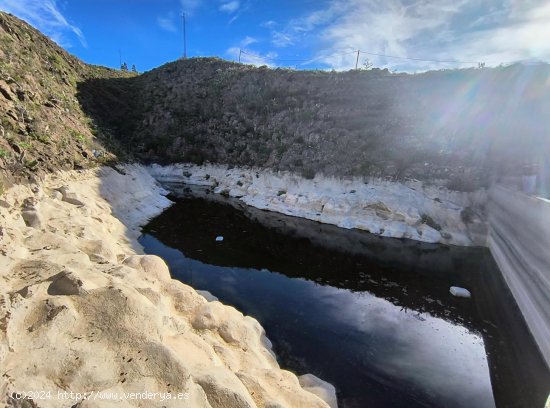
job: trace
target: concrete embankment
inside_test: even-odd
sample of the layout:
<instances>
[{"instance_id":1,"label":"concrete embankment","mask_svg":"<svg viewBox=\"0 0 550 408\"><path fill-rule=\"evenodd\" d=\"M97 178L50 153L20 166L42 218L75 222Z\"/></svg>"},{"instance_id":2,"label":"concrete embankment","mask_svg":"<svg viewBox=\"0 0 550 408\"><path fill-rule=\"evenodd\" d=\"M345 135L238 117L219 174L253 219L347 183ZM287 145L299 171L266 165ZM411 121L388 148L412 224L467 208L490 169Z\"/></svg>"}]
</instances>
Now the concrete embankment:
<instances>
[{"instance_id":1,"label":"concrete embankment","mask_svg":"<svg viewBox=\"0 0 550 408\"><path fill-rule=\"evenodd\" d=\"M490 190L489 211L490 230L489 237L489 245L492 253L526 321L529 328L535 339L548 366L550 366L550 201L500 187L495 187Z\"/></svg>"},{"instance_id":2,"label":"concrete embankment","mask_svg":"<svg viewBox=\"0 0 550 408\"><path fill-rule=\"evenodd\" d=\"M335 388L311 375L299 377L279 367L262 327L256 320L216 301L209 301L187 285L172 279L164 261L156 256L144 255L137 241L140 226L171 204L165 192L141 166L126 166L118 171L108 168L87 171L51 174L39 184L13 187L1 196L0 207L0 365L2 372L0 383L0 402L8 406L23 406L18 399L28 398L27 405L46 407L202 407L209 408L254 407L336 407Z\"/></svg>"}]
</instances>

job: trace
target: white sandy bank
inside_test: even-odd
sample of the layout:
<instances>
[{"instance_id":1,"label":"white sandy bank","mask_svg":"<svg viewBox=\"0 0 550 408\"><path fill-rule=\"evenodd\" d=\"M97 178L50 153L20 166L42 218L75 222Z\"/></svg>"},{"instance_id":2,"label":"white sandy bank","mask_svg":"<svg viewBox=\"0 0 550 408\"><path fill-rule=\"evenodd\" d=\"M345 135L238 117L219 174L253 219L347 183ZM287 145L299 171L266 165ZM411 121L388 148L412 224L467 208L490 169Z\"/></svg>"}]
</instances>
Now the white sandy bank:
<instances>
[{"instance_id":1,"label":"white sandy bank","mask_svg":"<svg viewBox=\"0 0 550 408\"><path fill-rule=\"evenodd\" d=\"M241 168L230 168L218 165L206 165L177 164L167 166L153 165L148 167L149 172L160 182L175 182L213 187L216 193L224 193L237 198L254 207L335 225L349 229L355 228L386 237L405 238L432 243L440 243L466 246L475 245L486 246L486 225L479 215L468 210L463 213L466 208L479 208L486 203L486 191L467 193L451 191L441 187L426 186L419 182L400 183L374 179L367 182L358 178L346 180L316 176L312 181L287 173L275 173L264 170Z\"/></svg>"},{"instance_id":2,"label":"white sandy bank","mask_svg":"<svg viewBox=\"0 0 550 408\"><path fill-rule=\"evenodd\" d=\"M157 256L141 255L142 249L136 240L141 225L171 204L163 191L141 166L127 166L123 175L110 168L50 175L41 185L12 187L0 199L0 369L0 403L6 406L18 406L16 393L30 396L38 407L209 407L216 408L247 407L336 407L334 391L331 386L309 375L301 377L280 369L270 349L262 328L256 320L216 301L209 302L187 285L171 279L166 264Z\"/></svg>"}]
</instances>

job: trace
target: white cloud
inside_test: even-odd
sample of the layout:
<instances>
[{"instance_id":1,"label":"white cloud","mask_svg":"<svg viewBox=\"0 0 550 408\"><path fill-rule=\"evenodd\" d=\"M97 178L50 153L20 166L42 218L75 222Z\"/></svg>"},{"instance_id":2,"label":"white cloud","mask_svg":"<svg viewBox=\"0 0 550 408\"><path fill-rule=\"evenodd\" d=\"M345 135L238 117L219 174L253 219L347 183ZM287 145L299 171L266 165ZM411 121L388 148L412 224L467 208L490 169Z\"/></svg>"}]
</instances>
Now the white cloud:
<instances>
[{"instance_id":1,"label":"white cloud","mask_svg":"<svg viewBox=\"0 0 550 408\"><path fill-rule=\"evenodd\" d=\"M157 24L164 30L170 32L175 33L179 30L178 29L174 20L174 17L172 13L171 15L170 15L166 17L158 17L157 20Z\"/></svg>"},{"instance_id":2,"label":"white cloud","mask_svg":"<svg viewBox=\"0 0 550 408\"><path fill-rule=\"evenodd\" d=\"M259 41L253 37L247 36L240 42L240 46L243 48L245 48L250 45Z\"/></svg>"},{"instance_id":3,"label":"white cloud","mask_svg":"<svg viewBox=\"0 0 550 408\"><path fill-rule=\"evenodd\" d=\"M220 11L225 12L230 14L236 12L239 8L241 3L237 0L233 0L233 1L226 2L221 5L219 9Z\"/></svg>"},{"instance_id":4,"label":"white cloud","mask_svg":"<svg viewBox=\"0 0 550 408\"><path fill-rule=\"evenodd\" d=\"M263 53L252 50L249 46L258 42L258 40L249 36L247 36L239 42L237 46L233 46L227 49L225 53L228 59L232 59L238 61L240 56L240 62L253 65L260 66L265 65L270 66L274 66L273 60L278 56L276 52L271 51Z\"/></svg>"},{"instance_id":5,"label":"white cloud","mask_svg":"<svg viewBox=\"0 0 550 408\"><path fill-rule=\"evenodd\" d=\"M260 25L260 27L271 29L273 29L277 24L276 22L272 20L267 20L269 21L262 22Z\"/></svg>"},{"instance_id":6,"label":"white cloud","mask_svg":"<svg viewBox=\"0 0 550 408\"><path fill-rule=\"evenodd\" d=\"M225 53L228 59L231 59L237 62L240 54L240 61L245 64L260 66L266 65L267 66L274 66L272 59L276 58L277 54L271 52L264 55L257 53L253 53L248 50L243 50L239 47L229 47Z\"/></svg>"},{"instance_id":7,"label":"white cloud","mask_svg":"<svg viewBox=\"0 0 550 408\"><path fill-rule=\"evenodd\" d=\"M287 34L283 32L275 31L273 31L271 37L272 35L271 41L274 46L281 48L287 47L295 44L294 40L291 35Z\"/></svg>"},{"instance_id":8,"label":"white cloud","mask_svg":"<svg viewBox=\"0 0 550 408\"><path fill-rule=\"evenodd\" d=\"M334 21L342 10L346 8L338 2L334 1L331 5L324 9L315 11L305 16L292 19L286 24L284 28L277 30L277 23L273 21L269 21L262 23L261 27L268 28L271 32L271 41L274 46L280 48L288 47L296 44L304 37L319 27L326 25Z\"/></svg>"},{"instance_id":9,"label":"white cloud","mask_svg":"<svg viewBox=\"0 0 550 408\"><path fill-rule=\"evenodd\" d=\"M203 0L180 0L181 8L182 6L182 11L189 15L191 15L195 13L202 5L203 4Z\"/></svg>"},{"instance_id":10,"label":"white cloud","mask_svg":"<svg viewBox=\"0 0 550 408\"><path fill-rule=\"evenodd\" d=\"M458 55L462 58L474 58L481 59L491 65L521 60L528 60L533 59L550 62L550 24L550 2L522 12L514 10L514 20L505 25L492 27L484 30L469 32L457 38L456 42L450 47L450 52Z\"/></svg>"},{"instance_id":11,"label":"white cloud","mask_svg":"<svg viewBox=\"0 0 550 408\"><path fill-rule=\"evenodd\" d=\"M334 69L349 69L355 66L356 54L342 55L342 50L360 50L391 56L436 60L472 61L468 64L444 63L429 61L411 61L372 55L361 55L360 66L367 57L376 66L410 71L475 65L475 61L486 62L489 66L524 59L538 59L550 62L550 9L550 3L537 0L440 0L436 2L429 0L330 0L325 7L293 19L282 26L272 21L261 24L270 31L272 45L276 47L299 47L303 44L324 50L313 57Z\"/></svg>"},{"instance_id":12,"label":"white cloud","mask_svg":"<svg viewBox=\"0 0 550 408\"><path fill-rule=\"evenodd\" d=\"M425 0L418 1L405 6L403 0L351 0L346 3L346 8L342 10L340 18L320 33L323 42L335 50L350 48L358 49L375 53L404 57L435 59L433 53L439 51L434 45L440 36L447 34L454 17L465 5L468 0L441 0L436 3ZM325 57L324 62L337 69L349 69L355 66L356 56L351 55L344 57ZM361 60L368 58L378 67L392 67L404 61L369 55L362 55ZM343 6L343 2L338 2Z\"/></svg>"},{"instance_id":13,"label":"white cloud","mask_svg":"<svg viewBox=\"0 0 550 408\"><path fill-rule=\"evenodd\" d=\"M26 21L47 35L60 45L66 47L71 47L70 36L76 37L84 47L87 47L86 39L79 27L68 22L59 9L56 0L0 0L0 9L13 14Z\"/></svg>"}]
</instances>

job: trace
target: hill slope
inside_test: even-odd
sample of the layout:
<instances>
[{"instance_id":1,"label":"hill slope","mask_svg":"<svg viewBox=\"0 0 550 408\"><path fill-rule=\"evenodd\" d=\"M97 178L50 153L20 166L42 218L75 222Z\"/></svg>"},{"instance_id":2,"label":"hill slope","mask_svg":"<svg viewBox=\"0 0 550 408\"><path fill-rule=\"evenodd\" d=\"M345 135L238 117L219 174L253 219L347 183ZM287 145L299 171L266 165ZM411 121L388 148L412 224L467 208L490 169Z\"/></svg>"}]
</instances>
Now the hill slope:
<instances>
[{"instance_id":1,"label":"hill slope","mask_svg":"<svg viewBox=\"0 0 550 408\"><path fill-rule=\"evenodd\" d=\"M16 17L0 12L0 171L5 183L35 176L58 169L87 168L112 156L108 154L101 155L105 149L92 120L83 111L77 97L77 84L92 78L110 78L132 75L127 73L85 64L65 51L38 31ZM95 158L93 150L100 152Z\"/></svg>"},{"instance_id":2,"label":"hill slope","mask_svg":"<svg viewBox=\"0 0 550 408\"><path fill-rule=\"evenodd\" d=\"M550 65L526 66L520 64L495 69L443 71L414 75L396 75L384 70L330 72L259 68L209 58L182 60L171 63L132 79L92 80L79 84L81 98L93 102L84 108L101 123L115 129L137 156L152 161L207 161L237 165L249 165L294 171L309 176L316 172L337 176L360 175L390 176L395 178L410 177L430 181L440 180L452 188L467 189L487 183L491 174L520 173L523 165L537 162L540 147L548 137L548 113L550 109ZM127 83L127 93L114 105L98 104L98 99L88 97L93 92L116 94L122 82Z\"/></svg>"}]
</instances>

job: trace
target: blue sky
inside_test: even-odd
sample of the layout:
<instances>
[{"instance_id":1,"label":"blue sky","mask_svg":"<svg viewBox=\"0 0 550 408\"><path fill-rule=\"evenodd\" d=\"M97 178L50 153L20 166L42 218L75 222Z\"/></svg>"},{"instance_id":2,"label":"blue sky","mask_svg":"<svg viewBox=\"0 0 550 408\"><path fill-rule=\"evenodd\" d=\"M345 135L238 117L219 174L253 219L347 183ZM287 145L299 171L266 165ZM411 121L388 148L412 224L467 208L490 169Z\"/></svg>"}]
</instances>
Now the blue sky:
<instances>
[{"instance_id":1,"label":"blue sky","mask_svg":"<svg viewBox=\"0 0 550 408\"><path fill-rule=\"evenodd\" d=\"M122 54L122 60L144 71L182 57L183 43L181 13L185 10L187 17L188 56L216 56L233 60L238 59L239 50L243 50L242 61L259 65L285 66L344 70L354 68L357 49L367 52L360 55L360 66L368 59L377 67L406 71L473 66L478 60L490 66L522 60L550 60L550 1L540 0L227 0L0 0L0 8L28 21L85 62L115 67L119 67L119 49ZM455 60L468 62L463 64L390 58L381 55L432 60Z\"/></svg>"}]
</instances>

